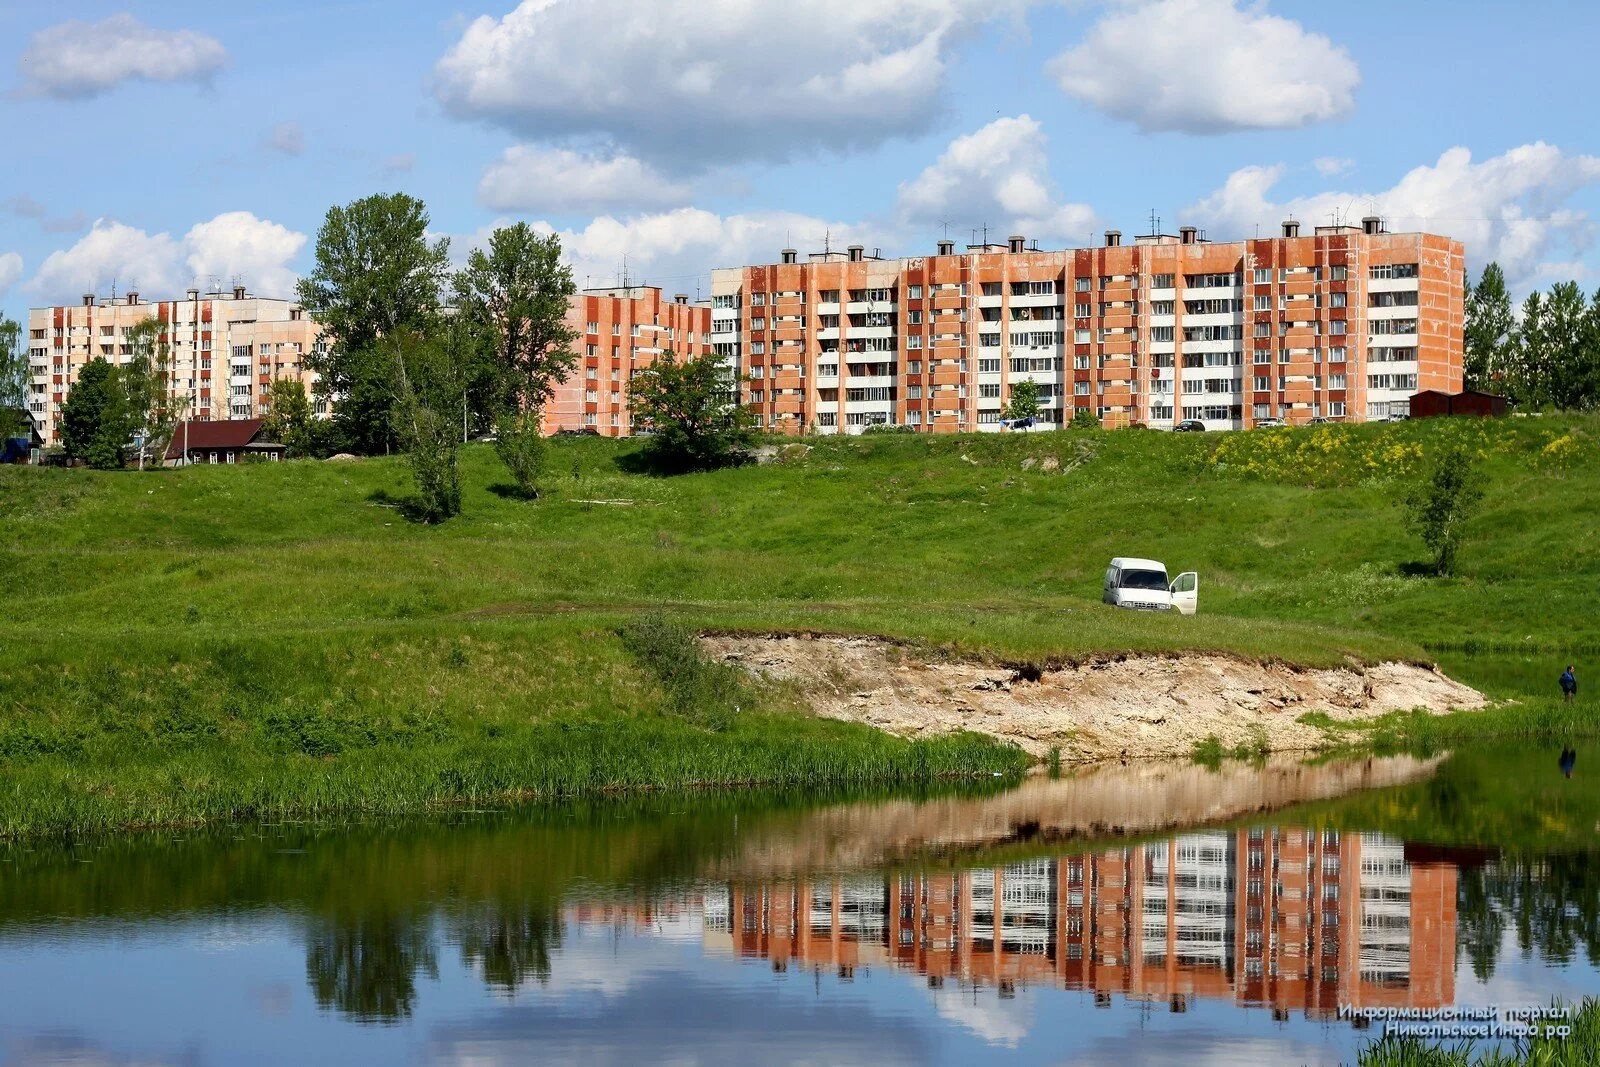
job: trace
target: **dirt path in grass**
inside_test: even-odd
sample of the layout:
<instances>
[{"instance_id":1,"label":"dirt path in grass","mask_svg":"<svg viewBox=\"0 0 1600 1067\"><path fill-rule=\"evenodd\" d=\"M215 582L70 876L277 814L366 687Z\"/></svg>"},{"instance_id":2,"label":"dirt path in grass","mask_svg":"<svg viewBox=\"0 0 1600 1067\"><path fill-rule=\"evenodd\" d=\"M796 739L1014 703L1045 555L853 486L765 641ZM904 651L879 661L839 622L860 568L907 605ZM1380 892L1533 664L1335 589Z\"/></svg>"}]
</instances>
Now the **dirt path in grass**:
<instances>
[{"instance_id":1,"label":"dirt path in grass","mask_svg":"<svg viewBox=\"0 0 1600 1067\"><path fill-rule=\"evenodd\" d=\"M1273 751L1311 750L1324 745L1324 730L1298 719L1314 711L1337 723L1350 723L1400 710L1422 709L1435 713L1483 707L1483 695L1426 667L1392 661L1362 668L1306 669L1208 654L1119 656L1046 670L929 658L908 647L873 638L798 635L712 636L703 639L712 658L742 666L756 674L797 684L819 715L869 724L907 738L967 729L1013 742L1038 757L1059 746L1066 761L1083 762L1130 757L1190 755L1196 743L1214 735L1225 748L1263 746Z\"/></svg>"}]
</instances>

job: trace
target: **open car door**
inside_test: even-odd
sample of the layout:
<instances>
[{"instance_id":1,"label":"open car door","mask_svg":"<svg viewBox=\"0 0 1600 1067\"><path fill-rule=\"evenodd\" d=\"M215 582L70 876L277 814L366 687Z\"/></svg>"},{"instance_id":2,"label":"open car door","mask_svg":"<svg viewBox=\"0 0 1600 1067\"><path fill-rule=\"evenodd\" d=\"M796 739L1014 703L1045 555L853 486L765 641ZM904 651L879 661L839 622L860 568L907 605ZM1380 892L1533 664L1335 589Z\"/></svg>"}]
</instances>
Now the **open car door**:
<instances>
[{"instance_id":1,"label":"open car door","mask_svg":"<svg viewBox=\"0 0 1600 1067\"><path fill-rule=\"evenodd\" d=\"M1185 572L1178 575L1169 588L1172 605L1183 615L1193 615L1197 612L1198 572Z\"/></svg>"}]
</instances>

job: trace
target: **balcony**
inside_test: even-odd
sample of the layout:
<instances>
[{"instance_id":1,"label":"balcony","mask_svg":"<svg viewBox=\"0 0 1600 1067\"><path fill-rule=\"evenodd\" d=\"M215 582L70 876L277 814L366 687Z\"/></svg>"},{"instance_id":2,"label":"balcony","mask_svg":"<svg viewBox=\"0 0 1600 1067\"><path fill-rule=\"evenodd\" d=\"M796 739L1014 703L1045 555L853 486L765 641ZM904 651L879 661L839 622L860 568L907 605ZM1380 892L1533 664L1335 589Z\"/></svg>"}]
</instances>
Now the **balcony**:
<instances>
[{"instance_id":1,"label":"balcony","mask_svg":"<svg viewBox=\"0 0 1600 1067\"><path fill-rule=\"evenodd\" d=\"M846 313L851 314L884 313L891 313L897 311L897 303L893 301L850 301L846 306Z\"/></svg>"}]
</instances>

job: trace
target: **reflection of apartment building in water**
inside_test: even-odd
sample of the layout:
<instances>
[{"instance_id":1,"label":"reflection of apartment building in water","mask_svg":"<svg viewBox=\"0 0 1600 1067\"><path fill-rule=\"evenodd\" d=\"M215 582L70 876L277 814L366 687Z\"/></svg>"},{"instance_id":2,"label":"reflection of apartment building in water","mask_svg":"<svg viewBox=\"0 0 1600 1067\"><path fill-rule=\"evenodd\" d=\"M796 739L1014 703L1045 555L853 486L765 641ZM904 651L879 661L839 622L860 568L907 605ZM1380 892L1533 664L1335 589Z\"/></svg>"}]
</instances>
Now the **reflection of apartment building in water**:
<instances>
[{"instance_id":1,"label":"reflection of apartment building in water","mask_svg":"<svg viewBox=\"0 0 1600 1067\"><path fill-rule=\"evenodd\" d=\"M1456 868L1448 865L1407 865L1401 844L1376 835L1261 828L1197 833L1143 846L955 873L729 888L725 900L707 893L705 935L744 956L770 959L774 967L824 968L845 977L872 964L916 970L937 986L950 979L995 986L1003 996L1030 982L1162 1002L1180 1012L1198 995L1329 1017L1342 1005L1428 1008L1452 1003L1454 995Z\"/></svg>"},{"instance_id":2,"label":"reflection of apartment building in water","mask_svg":"<svg viewBox=\"0 0 1600 1067\"><path fill-rule=\"evenodd\" d=\"M35 308L29 312L29 411L47 445L59 445L60 407L85 364L98 356L119 367L128 364L136 355L127 335L130 327L153 318L163 325L159 340L168 347L173 398L187 401L186 416L206 421L260 417L265 413L266 390L275 379L287 377L302 381L310 394L314 380L304 361L322 341L320 329L295 301L255 296L236 286L229 293L205 293L191 288L183 300L143 301L137 291L107 302L86 294L81 304Z\"/></svg>"},{"instance_id":3,"label":"reflection of apartment building in water","mask_svg":"<svg viewBox=\"0 0 1600 1067\"><path fill-rule=\"evenodd\" d=\"M704 304L690 303L683 294L665 302L658 287L632 286L625 288L583 291L574 297L568 312L568 327L576 333L577 364L573 373L560 385L544 412L544 432L591 431L604 436L629 436L633 431L627 399L631 377L668 350L680 358L691 358L709 353L710 309Z\"/></svg>"},{"instance_id":4,"label":"reflection of apartment building in water","mask_svg":"<svg viewBox=\"0 0 1600 1067\"><path fill-rule=\"evenodd\" d=\"M812 254L803 262L788 248L779 264L715 270L712 281L712 344L747 377L746 396L769 429L786 432L856 432L877 424L940 432L996 429L1017 382L1036 382L1046 424L1059 424L1086 410L1110 426L1138 423L1162 429L1192 417L1212 429L1248 427L1266 418L1362 420L1408 411L1408 398L1419 389L1461 389L1464 253L1459 242L1425 233L1389 234L1375 217L1358 226L1318 226L1309 236L1287 221L1280 236L1224 243L1208 243L1194 228L1122 242L1112 230L1101 247L1038 252L1019 237L956 251L954 241L940 241L936 256L883 259L858 246Z\"/></svg>"}]
</instances>

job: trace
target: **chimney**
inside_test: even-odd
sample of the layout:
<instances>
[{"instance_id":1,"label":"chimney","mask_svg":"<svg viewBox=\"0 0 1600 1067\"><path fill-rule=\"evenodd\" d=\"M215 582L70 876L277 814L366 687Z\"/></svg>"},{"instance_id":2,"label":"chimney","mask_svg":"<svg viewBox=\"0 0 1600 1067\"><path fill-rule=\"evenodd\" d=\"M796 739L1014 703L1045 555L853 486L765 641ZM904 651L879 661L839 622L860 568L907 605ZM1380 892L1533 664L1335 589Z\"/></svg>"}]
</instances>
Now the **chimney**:
<instances>
[{"instance_id":1,"label":"chimney","mask_svg":"<svg viewBox=\"0 0 1600 1067\"><path fill-rule=\"evenodd\" d=\"M781 251L781 262L784 264L793 264L797 262L797 250L792 248L786 248Z\"/></svg>"},{"instance_id":2,"label":"chimney","mask_svg":"<svg viewBox=\"0 0 1600 1067\"><path fill-rule=\"evenodd\" d=\"M238 300L242 300L246 298L246 287L242 285L235 285L233 288L233 299Z\"/></svg>"},{"instance_id":3,"label":"chimney","mask_svg":"<svg viewBox=\"0 0 1600 1067\"><path fill-rule=\"evenodd\" d=\"M1011 235L1008 240L1008 249L1010 253L1023 253L1025 246L1025 238L1021 235Z\"/></svg>"},{"instance_id":4,"label":"chimney","mask_svg":"<svg viewBox=\"0 0 1600 1067\"><path fill-rule=\"evenodd\" d=\"M196 288L191 288L187 290L187 299L191 301L198 301L200 290Z\"/></svg>"},{"instance_id":5,"label":"chimney","mask_svg":"<svg viewBox=\"0 0 1600 1067\"><path fill-rule=\"evenodd\" d=\"M1365 234L1372 235L1376 235L1384 232L1382 220L1379 216L1367 216L1362 219L1362 227Z\"/></svg>"},{"instance_id":6,"label":"chimney","mask_svg":"<svg viewBox=\"0 0 1600 1067\"><path fill-rule=\"evenodd\" d=\"M137 305L139 302L139 293L136 291L131 291L126 294L126 303L129 305Z\"/></svg>"},{"instance_id":7,"label":"chimney","mask_svg":"<svg viewBox=\"0 0 1600 1067\"><path fill-rule=\"evenodd\" d=\"M87 293L82 295L82 302L85 307L91 307L95 306L95 295L92 293Z\"/></svg>"},{"instance_id":8,"label":"chimney","mask_svg":"<svg viewBox=\"0 0 1600 1067\"><path fill-rule=\"evenodd\" d=\"M938 242L938 255L942 256L953 255L955 247L955 242L951 240L942 240Z\"/></svg>"},{"instance_id":9,"label":"chimney","mask_svg":"<svg viewBox=\"0 0 1600 1067\"><path fill-rule=\"evenodd\" d=\"M848 260L852 262L857 262L862 261L864 252L864 246L860 245L849 245L847 248Z\"/></svg>"},{"instance_id":10,"label":"chimney","mask_svg":"<svg viewBox=\"0 0 1600 1067\"><path fill-rule=\"evenodd\" d=\"M1299 221L1292 220L1285 220L1282 224L1282 236L1285 238L1297 238L1299 235Z\"/></svg>"},{"instance_id":11,"label":"chimney","mask_svg":"<svg viewBox=\"0 0 1600 1067\"><path fill-rule=\"evenodd\" d=\"M1181 244L1188 245L1196 243L1197 232L1197 228L1192 226L1184 226L1179 229L1180 241Z\"/></svg>"},{"instance_id":12,"label":"chimney","mask_svg":"<svg viewBox=\"0 0 1600 1067\"><path fill-rule=\"evenodd\" d=\"M1120 245L1122 235L1120 230L1107 230L1105 233L1105 245L1108 247L1116 247Z\"/></svg>"},{"instance_id":13,"label":"chimney","mask_svg":"<svg viewBox=\"0 0 1600 1067\"><path fill-rule=\"evenodd\" d=\"M674 294L674 303L681 305L685 305L688 299L687 294Z\"/></svg>"}]
</instances>

